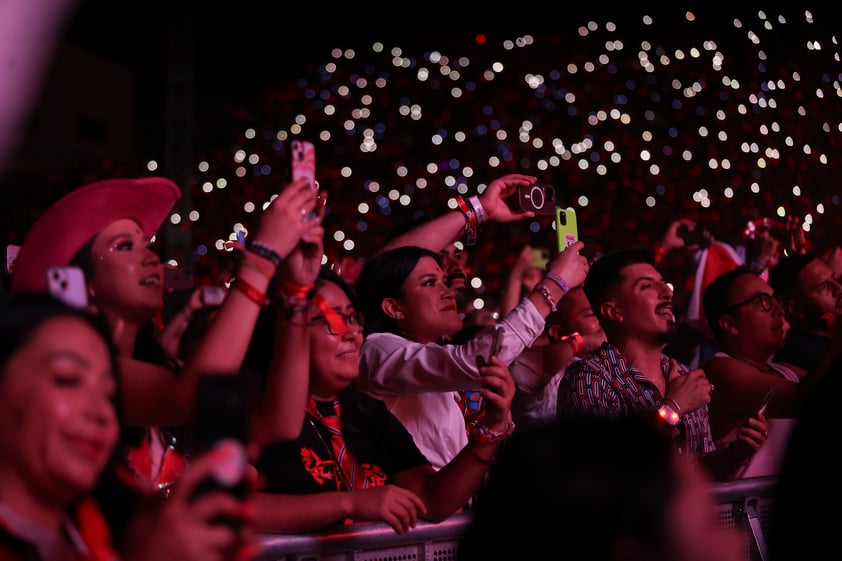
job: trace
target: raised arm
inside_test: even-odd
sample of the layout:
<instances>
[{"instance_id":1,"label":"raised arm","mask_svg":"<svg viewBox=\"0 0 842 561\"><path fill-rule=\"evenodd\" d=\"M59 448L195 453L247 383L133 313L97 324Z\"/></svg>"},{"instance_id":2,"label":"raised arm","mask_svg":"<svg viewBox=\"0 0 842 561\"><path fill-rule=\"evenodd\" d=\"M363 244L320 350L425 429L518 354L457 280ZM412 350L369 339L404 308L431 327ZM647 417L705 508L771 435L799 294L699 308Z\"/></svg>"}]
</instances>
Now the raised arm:
<instances>
[{"instance_id":1,"label":"raised arm","mask_svg":"<svg viewBox=\"0 0 842 561\"><path fill-rule=\"evenodd\" d=\"M412 245L422 247L438 252L461 237L465 233L466 215L463 210L457 209L429 221L391 240L384 246L374 253L377 254L396 247ZM478 218L478 224L486 221L509 222L535 216L532 211L511 210L504 199L513 195L519 186L527 186L538 180L535 176L517 174L510 174L494 180L477 199L481 203L483 218ZM465 204L471 209L469 197Z\"/></svg>"}]
</instances>

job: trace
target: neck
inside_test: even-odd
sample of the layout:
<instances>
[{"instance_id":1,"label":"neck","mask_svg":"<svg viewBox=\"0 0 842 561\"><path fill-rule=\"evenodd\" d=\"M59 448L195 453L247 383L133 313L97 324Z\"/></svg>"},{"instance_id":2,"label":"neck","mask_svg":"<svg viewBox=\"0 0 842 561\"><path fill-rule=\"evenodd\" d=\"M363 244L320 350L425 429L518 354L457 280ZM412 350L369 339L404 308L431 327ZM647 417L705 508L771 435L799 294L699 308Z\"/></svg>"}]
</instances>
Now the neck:
<instances>
[{"instance_id":1,"label":"neck","mask_svg":"<svg viewBox=\"0 0 842 561\"><path fill-rule=\"evenodd\" d=\"M4 482L0 490L0 505L10 510L19 516L40 527L50 531L60 532L65 512L58 498L50 497L55 500L49 500L44 497L28 492L29 486L15 477L4 473L0 479Z\"/></svg>"},{"instance_id":2,"label":"neck","mask_svg":"<svg viewBox=\"0 0 842 561\"><path fill-rule=\"evenodd\" d=\"M661 369L661 356L663 345L659 343L655 343L631 337L625 337L611 341L621 352L628 362L633 365L655 384L663 389L664 378L664 374Z\"/></svg>"},{"instance_id":3,"label":"neck","mask_svg":"<svg viewBox=\"0 0 842 561\"><path fill-rule=\"evenodd\" d=\"M127 320L124 317L105 311L105 314L111 327L114 338L115 344L120 355L126 357L132 357L134 353L137 336L141 328L141 324Z\"/></svg>"}]
</instances>

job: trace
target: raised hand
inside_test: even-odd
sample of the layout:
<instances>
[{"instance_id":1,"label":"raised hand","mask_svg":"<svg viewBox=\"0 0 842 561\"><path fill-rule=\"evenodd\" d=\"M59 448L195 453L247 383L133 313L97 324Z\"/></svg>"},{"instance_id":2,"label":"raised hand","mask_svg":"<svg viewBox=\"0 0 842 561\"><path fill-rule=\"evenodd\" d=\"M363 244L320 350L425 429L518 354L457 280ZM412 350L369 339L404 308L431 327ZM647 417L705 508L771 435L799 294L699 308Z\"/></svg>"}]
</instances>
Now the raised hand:
<instances>
[{"instance_id":1,"label":"raised hand","mask_svg":"<svg viewBox=\"0 0 842 561\"><path fill-rule=\"evenodd\" d=\"M280 256L285 258L298 244L302 237L312 226L307 219L308 214L316 208L318 200L316 193L309 185L307 180L302 179L293 182L286 186L264 211L260 218L257 230L253 239L275 250Z\"/></svg>"},{"instance_id":2,"label":"raised hand","mask_svg":"<svg viewBox=\"0 0 842 561\"><path fill-rule=\"evenodd\" d=\"M587 258L579 254L579 251L584 248L584 242L579 240L569 246L563 251L555 255L547 265L547 270L551 271L560 276L565 280L569 288L573 288L582 285L589 270L589 264Z\"/></svg>"},{"instance_id":3,"label":"raised hand","mask_svg":"<svg viewBox=\"0 0 842 561\"><path fill-rule=\"evenodd\" d=\"M534 216L534 212L530 211L512 210L504 200L515 194L519 186L528 186L538 181L535 176L516 174L508 174L491 182L479 198L488 220L499 222L509 222Z\"/></svg>"},{"instance_id":4,"label":"raised hand","mask_svg":"<svg viewBox=\"0 0 842 561\"><path fill-rule=\"evenodd\" d=\"M282 262L280 268L280 278L285 282L306 286L312 286L315 282L319 272L324 251L323 239L324 235L322 220L324 216L326 195L320 195L315 208L315 215L305 222L299 242Z\"/></svg>"},{"instance_id":5,"label":"raised hand","mask_svg":"<svg viewBox=\"0 0 842 561\"><path fill-rule=\"evenodd\" d=\"M130 530L123 558L127 561L155 561L159 559L178 559L186 561L222 561L226 559L249 559L259 552L258 537L251 524L251 509L247 507L248 503L228 492L220 490L211 490L195 496L197 488L214 473L221 469L225 472L230 466L242 468L245 464L245 453L241 445L232 441L226 441L208 452L196 458L183 473L169 498L140 515ZM221 518L231 522L220 523Z\"/></svg>"}]
</instances>

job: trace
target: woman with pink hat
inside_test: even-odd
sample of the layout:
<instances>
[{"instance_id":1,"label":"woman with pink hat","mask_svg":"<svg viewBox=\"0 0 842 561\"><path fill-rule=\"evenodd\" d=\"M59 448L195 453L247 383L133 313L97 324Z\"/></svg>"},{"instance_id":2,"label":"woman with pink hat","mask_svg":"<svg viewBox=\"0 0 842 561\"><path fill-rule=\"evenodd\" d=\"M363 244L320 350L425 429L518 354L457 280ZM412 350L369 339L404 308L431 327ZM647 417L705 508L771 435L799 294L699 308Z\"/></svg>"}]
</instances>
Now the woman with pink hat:
<instances>
[{"instance_id":1,"label":"woman with pink hat","mask_svg":"<svg viewBox=\"0 0 842 561\"><path fill-rule=\"evenodd\" d=\"M236 275L226 298L192 356L182 366L153 345L152 354L142 348L144 329L164 306L163 267L160 257L149 248L149 243L180 197L180 188L170 180L159 177L109 179L85 185L67 194L46 210L29 231L21 247L10 284L10 292L47 292L47 269L53 265L79 265L85 273L89 303L109 320L119 352L125 424L135 428L139 438L126 448L121 473L146 490L166 490L182 470L184 459L176 450L178 444L163 427L183 426L192 418L198 377L205 373L237 373L240 369L260 310L274 295L268 293L271 283L278 279L287 304L305 296L298 288L314 285L322 254L324 200L316 196L305 180L290 183L262 213L253 239L243 248ZM252 436L258 443L295 438L301 426L307 394L307 363L296 359L298 337L306 337L306 329L291 327L277 346L282 359L275 361L265 396L267 405L259 409ZM305 219L315 209L316 219Z\"/></svg>"}]
</instances>

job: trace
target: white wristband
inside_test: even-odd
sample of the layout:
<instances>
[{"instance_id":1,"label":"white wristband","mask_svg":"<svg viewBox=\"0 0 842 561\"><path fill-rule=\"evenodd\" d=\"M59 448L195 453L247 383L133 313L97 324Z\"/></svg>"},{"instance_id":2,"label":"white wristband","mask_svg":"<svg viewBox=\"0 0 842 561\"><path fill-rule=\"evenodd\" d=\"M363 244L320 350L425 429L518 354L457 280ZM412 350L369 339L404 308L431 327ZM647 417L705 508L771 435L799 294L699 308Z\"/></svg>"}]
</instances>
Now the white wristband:
<instances>
[{"instance_id":1,"label":"white wristband","mask_svg":"<svg viewBox=\"0 0 842 561\"><path fill-rule=\"evenodd\" d=\"M477 223L481 224L487 221L487 216L485 212L481 202L478 196L470 196L467 200L473 209L477 219Z\"/></svg>"}]
</instances>

